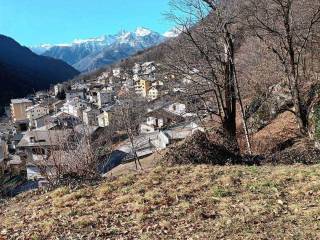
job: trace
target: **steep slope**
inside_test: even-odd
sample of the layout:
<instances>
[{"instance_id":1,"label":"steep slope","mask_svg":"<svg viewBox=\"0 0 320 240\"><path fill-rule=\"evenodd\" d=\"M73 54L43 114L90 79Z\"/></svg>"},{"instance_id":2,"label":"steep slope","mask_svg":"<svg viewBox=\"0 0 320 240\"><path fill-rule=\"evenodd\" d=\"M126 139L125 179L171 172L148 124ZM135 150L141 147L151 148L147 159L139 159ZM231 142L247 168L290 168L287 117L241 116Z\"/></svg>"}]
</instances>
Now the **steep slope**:
<instances>
[{"instance_id":1,"label":"steep slope","mask_svg":"<svg viewBox=\"0 0 320 240\"><path fill-rule=\"evenodd\" d=\"M316 230L320 208L318 202L320 191L320 184L318 180L320 173L319 166L304 166L300 165L286 166L265 166L261 167L233 166L222 167L203 165L195 165L169 167L157 167L150 171L137 174L127 174L119 177L108 179L103 183L93 186L84 186L75 190L63 187L43 195L24 194L8 202L0 208L0 234L6 239L319 239L320 233Z\"/></svg>"},{"instance_id":2,"label":"steep slope","mask_svg":"<svg viewBox=\"0 0 320 240\"><path fill-rule=\"evenodd\" d=\"M123 31L115 35L103 36L103 37L81 40L76 40L71 44L60 45L51 47L48 51L44 52L43 55L63 60L83 72L97 69L107 64L111 64L121 59L126 58L140 51L159 44L167 38L157 33L145 28L138 28L133 32L129 32Z\"/></svg>"},{"instance_id":3,"label":"steep slope","mask_svg":"<svg viewBox=\"0 0 320 240\"><path fill-rule=\"evenodd\" d=\"M18 97L22 97L33 91L48 88L52 84L70 79L77 75L79 72L61 60L56 60L48 57L36 55L27 48L22 46L13 39L0 34L0 106L2 106L10 100L10 98Z\"/></svg>"}]
</instances>

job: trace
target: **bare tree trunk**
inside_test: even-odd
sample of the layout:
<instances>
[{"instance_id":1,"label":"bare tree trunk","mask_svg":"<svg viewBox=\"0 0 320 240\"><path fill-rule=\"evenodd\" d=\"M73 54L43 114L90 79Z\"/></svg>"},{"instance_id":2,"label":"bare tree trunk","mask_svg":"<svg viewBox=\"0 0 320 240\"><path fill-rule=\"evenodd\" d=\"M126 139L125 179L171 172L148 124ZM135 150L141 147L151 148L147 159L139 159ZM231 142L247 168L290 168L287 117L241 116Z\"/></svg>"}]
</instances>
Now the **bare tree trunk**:
<instances>
[{"instance_id":1,"label":"bare tree trunk","mask_svg":"<svg viewBox=\"0 0 320 240\"><path fill-rule=\"evenodd\" d=\"M286 39L288 46L288 52L290 61L291 71L289 74L289 82L293 99L294 106L297 123L302 134L306 134L307 123L308 122L304 120L304 111L303 113L301 98L299 88L299 82L298 84L299 79L298 66L296 66L296 53L294 49L292 26L292 1L289 1L283 11L284 11L284 24L286 32Z\"/></svg>"},{"instance_id":2,"label":"bare tree trunk","mask_svg":"<svg viewBox=\"0 0 320 240\"><path fill-rule=\"evenodd\" d=\"M292 74L291 72L291 95L292 95L295 112L296 120L301 134L305 135L307 131L308 123L306 113L304 112L301 98L298 83L298 77L296 74Z\"/></svg>"},{"instance_id":3,"label":"bare tree trunk","mask_svg":"<svg viewBox=\"0 0 320 240\"><path fill-rule=\"evenodd\" d=\"M234 69L235 71L234 60L234 49L233 40L231 35L228 30L227 26L224 27L225 35L225 92L226 112L223 123L223 127L228 136L230 140L234 145L237 151L239 150L236 135L236 95L235 78Z\"/></svg>"},{"instance_id":4,"label":"bare tree trunk","mask_svg":"<svg viewBox=\"0 0 320 240\"><path fill-rule=\"evenodd\" d=\"M137 162L139 165L140 169L143 169L141 164L140 161L140 160L135 149L134 142L134 140L132 134L128 129L127 132L131 145L134 156L134 158L136 170L138 170L138 167Z\"/></svg>"},{"instance_id":5,"label":"bare tree trunk","mask_svg":"<svg viewBox=\"0 0 320 240\"><path fill-rule=\"evenodd\" d=\"M249 134L247 122L245 117L245 113L243 104L241 95L240 88L238 82L237 73L235 68L234 72L235 76L235 80L238 98L241 112L241 115L243 123L243 128L244 130L247 147L248 152L251 156L252 154L252 148Z\"/></svg>"}]
</instances>

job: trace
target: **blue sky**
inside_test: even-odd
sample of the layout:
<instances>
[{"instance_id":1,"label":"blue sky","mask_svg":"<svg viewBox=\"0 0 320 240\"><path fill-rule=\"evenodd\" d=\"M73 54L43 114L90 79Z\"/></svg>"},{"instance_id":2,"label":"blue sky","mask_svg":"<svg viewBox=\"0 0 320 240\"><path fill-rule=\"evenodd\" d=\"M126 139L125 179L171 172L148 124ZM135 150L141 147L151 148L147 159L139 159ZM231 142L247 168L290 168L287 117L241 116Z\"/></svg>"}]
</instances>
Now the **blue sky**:
<instances>
[{"instance_id":1,"label":"blue sky","mask_svg":"<svg viewBox=\"0 0 320 240\"><path fill-rule=\"evenodd\" d=\"M61 43L70 42L77 38L86 38L99 36L105 34L112 34L116 33L120 30L133 30L139 26L146 27L162 33L172 28L171 24L164 18L163 13L169 10L168 0L0 0L0 33L12 37L20 43L28 46L37 45L45 43Z\"/></svg>"}]
</instances>

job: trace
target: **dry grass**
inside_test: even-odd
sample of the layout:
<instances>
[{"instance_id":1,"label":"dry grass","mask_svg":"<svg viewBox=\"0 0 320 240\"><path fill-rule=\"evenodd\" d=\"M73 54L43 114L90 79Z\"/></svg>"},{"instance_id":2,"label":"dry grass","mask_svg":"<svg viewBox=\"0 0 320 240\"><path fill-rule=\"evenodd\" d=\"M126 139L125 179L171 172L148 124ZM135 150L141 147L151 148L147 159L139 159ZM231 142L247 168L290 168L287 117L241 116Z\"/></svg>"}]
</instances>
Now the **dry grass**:
<instances>
[{"instance_id":1,"label":"dry grass","mask_svg":"<svg viewBox=\"0 0 320 240\"><path fill-rule=\"evenodd\" d=\"M312 166L295 165L291 166L265 166L261 167L231 166L220 167L200 165L195 166L157 167L147 173L131 174L110 179L98 186L85 187L81 189L72 191L67 188L61 188L43 195L24 194L0 207L0 232L5 239L320 239L320 181L320 169L318 165Z\"/></svg>"}]
</instances>

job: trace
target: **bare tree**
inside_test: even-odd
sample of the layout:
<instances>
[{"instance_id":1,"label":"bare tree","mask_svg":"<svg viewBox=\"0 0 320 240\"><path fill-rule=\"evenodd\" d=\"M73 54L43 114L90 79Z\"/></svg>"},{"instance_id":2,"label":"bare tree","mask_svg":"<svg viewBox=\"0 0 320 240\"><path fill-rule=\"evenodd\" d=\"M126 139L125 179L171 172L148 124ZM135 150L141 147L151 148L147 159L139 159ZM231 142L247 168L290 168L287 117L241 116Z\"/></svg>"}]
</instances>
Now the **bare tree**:
<instances>
[{"instance_id":1,"label":"bare tree","mask_svg":"<svg viewBox=\"0 0 320 240\"><path fill-rule=\"evenodd\" d=\"M254 0L247 0L245 4L246 21L249 31L259 38L261 42L265 44L272 53L276 55L284 70L294 103L294 111L301 133L305 134L308 126L307 115L307 107L304 103L301 96L301 82L305 76L303 76L304 60L306 55L310 49L312 38L319 32L320 16L320 0L262 0L258 1Z\"/></svg>"},{"instance_id":2,"label":"bare tree","mask_svg":"<svg viewBox=\"0 0 320 240\"><path fill-rule=\"evenodd\" d=\"M37 168L38 168L41 176L52 186L54 186L61 183L61 181L66 182L75 178L84 180L100 178L97 167L99 163L99 157L96 146L99 145L92 139L92 130L85 127L79 129L80 124L77 129L66 129L58 131L49 131L45 132L46 138L45 146L42 142L35 142L35 146L33 148L33 159L29 162ZM35 130L35 139L38 139L37 133Z\"/></svg>"},{"instance_id":3,"label":"bare tree","mask_svg":"<svg viewBox=\"0 0 320 240\"><path fill-rule=\"evenodd\" d=\"M137 152L137 147L135 143L135 138L139 133L139 125L144 119L146 111L146 104L145 100L141 97L137 95L133 91L129 91L119 99L118 105L114 114L114 118L117 123L118 129L122 129L125 131L131 145L132 153L134 156L134 158L136 169L138 169L138 164L142 170L142 166L139 159Z\"/></svg>"},{"instance_id":4,"label":"bare tree","mask_svg":"<svg viewBox=\"0 0 320 240\"><path fill-rule=\"evenodd\" d=\"M209 113L218 117L226 134L233 143L237 146L236 125L237 101L241 99L240 90L237 80L237 71L235 61L235 54L242 42L243 36L243 32L239 23L239 16L241 12L238 1L193 0L172 0L171 5L173 10L167 16L174 21L178 28L182 33L178 40L178 45L171 46L175 54L168 57L168 65L178 73L192 77L188 80L192 81L192 94L207 99L211 99L211 104L206 104ZM251 149L246 123L243 117L249 153ZM242 116L244 116L242 102L240 101Z\"/></svg>"}]
</instances>

